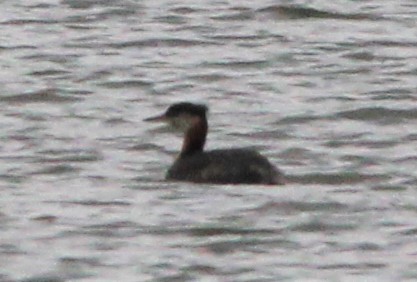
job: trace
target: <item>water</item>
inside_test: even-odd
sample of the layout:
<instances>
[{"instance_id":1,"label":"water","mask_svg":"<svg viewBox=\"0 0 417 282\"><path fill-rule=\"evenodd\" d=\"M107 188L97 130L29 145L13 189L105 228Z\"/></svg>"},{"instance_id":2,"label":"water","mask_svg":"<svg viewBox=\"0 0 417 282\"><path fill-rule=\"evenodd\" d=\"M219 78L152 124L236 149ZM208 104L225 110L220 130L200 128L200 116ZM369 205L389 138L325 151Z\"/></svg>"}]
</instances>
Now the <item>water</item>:
<instances>
[{"instance_id":1,"label":"water","mask_svg":"<svg viewBox=\"0 0 417 282\"><path fill-rule=\"evenodd\" d=\"M39 0L39 1L0 1L0 116L0 281L366 281L413 281L417 279L417 175L416 171L417 149L417 48L417 3L413 1L217 1ZM181 146L181 138L164 129L141 122L144 118L163 111L170 103L184 100L204 102L210 105L210 131L207 148L247 146L258 148L286 173L291 183L283 187L198 185L163 181L165 171Z\"/></svg>"}]
</instances>

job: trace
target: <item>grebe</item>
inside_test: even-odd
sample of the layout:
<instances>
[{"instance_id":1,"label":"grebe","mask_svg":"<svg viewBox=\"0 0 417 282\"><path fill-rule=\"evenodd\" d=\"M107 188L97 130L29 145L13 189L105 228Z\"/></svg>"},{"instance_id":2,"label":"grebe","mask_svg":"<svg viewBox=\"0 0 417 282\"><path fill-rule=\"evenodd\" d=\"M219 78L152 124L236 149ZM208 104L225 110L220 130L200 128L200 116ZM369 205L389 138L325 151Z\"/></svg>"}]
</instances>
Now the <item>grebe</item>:
<instances>
[{"instance_id":1,"label":"grebe","mask_svg":"<svg viewBox=\"0 0 417 282\"><path fill-rule=\"evenodd\" d=\"M181 151L174 163L168 171L166 175L166 180L176 180L203 183L234 184L284 184L282 173L265 158L256 151L248 149L232 149L214 150L206 152L203 151L207 133L208 125L206 115L208 108L202 105L184 102L171 105L166 112L161 115L145 119L144 121L160 121L167 122L175 128L183 131L185 135Z\"/></svg>"}]
</instances>

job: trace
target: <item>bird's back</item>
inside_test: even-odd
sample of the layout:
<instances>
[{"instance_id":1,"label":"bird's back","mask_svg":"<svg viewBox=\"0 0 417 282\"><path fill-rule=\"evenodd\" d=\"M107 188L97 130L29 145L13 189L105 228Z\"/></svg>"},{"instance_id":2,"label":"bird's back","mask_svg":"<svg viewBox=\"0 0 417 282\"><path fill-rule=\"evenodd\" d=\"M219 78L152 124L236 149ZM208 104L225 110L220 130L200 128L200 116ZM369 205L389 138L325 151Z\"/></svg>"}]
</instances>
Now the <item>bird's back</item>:
<instances>
[{"instance_id":1,"label":"bird's back","mask_svg":"<svg viewBox=\"0 0 417 282\"><path fill-rule=\"evenodd\" d=\"M274 166L264 157L254 150L242 149L228 149L224 150L216 150L205 152L200 152L189 155L179 157L168 171L166 177L166 179L206 183L239 184L237 183L248 184L283 184L283 177L280 171Z\"/></svg>"}]
</instances>

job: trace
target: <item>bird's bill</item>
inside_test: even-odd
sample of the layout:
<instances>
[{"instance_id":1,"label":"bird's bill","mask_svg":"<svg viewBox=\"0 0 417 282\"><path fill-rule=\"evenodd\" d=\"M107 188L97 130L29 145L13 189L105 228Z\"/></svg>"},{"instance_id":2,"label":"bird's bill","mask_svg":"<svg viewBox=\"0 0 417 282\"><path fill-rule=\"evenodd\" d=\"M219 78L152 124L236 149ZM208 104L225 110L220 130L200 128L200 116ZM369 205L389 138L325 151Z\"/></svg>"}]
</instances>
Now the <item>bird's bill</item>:
<instances>
[{"instance_id":1,"label":"bird's bill","mask_svg":"<svg viewBox=\"0 0 417 282\"><path fill-rule=\"evenodd\" d=\"M149 122L163 122L167 121L167 118L165 114L161 114L163 115L159 115L157 116L151 117L144 119L144 121Z\"/></svg>"}]
</instances>

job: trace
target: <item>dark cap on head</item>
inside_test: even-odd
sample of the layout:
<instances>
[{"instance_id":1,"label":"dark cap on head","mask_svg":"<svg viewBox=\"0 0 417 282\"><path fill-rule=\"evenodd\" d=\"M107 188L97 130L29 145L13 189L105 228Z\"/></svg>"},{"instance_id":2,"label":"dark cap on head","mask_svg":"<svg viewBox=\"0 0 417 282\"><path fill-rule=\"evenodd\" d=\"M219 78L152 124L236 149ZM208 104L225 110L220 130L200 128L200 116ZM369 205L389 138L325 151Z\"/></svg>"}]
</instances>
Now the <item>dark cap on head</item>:
<instances>
[{"instance_id":1,"label":"dark cap on head","mask_svg":"<svg viewBox=\"0 0 417 282\"><path fill-rule=\"evenodd\" d=\"M167 110L165 114L168 117L176 117L182 114L197 115L195 116L205 117L208 109L207 106L199 104L195 104L187 102L180 102L182 103L177 103L170 106Z\"/></svg>"},{"instance_id":2,"label":"dark cap on head","mask_svg":"<svg viewBox=\"0 0 417 282\"><path fill-rule=\"evenodd\" d=\"M193 116L197 116L203 119L204 121L206 118L206 113L208 109L205 105L189 103L190 102L180 102L182 103L177 103L172 105L168 108L164 114L144 119L144 121L150 121L148 122L156 121L154 122L163 121L167 121L171 119L176 118L184 114L187 115Z\"/></svg>"}]
</instances>

